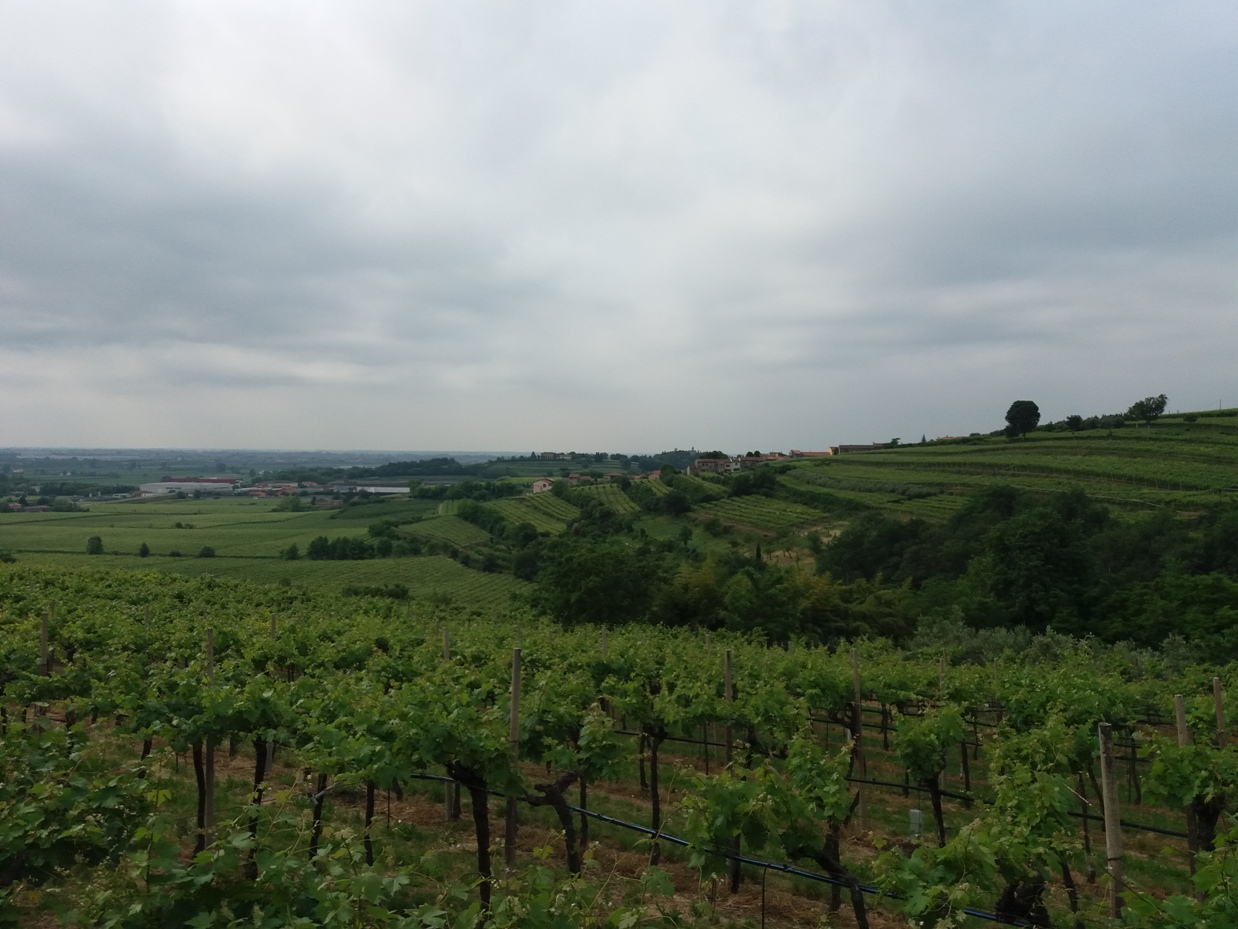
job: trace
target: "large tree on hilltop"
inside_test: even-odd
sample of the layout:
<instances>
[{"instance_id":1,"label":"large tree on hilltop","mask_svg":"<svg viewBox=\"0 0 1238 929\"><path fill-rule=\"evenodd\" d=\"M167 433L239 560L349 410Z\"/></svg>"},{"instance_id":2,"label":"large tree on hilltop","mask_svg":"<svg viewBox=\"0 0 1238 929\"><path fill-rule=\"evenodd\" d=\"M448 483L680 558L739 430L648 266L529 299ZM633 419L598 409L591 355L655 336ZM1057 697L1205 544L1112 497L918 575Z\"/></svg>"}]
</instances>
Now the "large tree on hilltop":
<instances>
[{"instance_id":1,"label":"large tree on hilltop","mask_svg":"<svg viewBox=\"0 0 1238 929\"><path fill-rule=\"evenodd\" d=\"M1141 420L1150 425L1156 419L1164 413L1167 403L1167 398L1164 393L1154 397L1149 397L1135 402L1126 413L1127 418Z\"/></svg>"},{"instance_id":2,"label":"large tree on hilltop","mask_svg":"<svg viewBox=\"0 0 1238 929\"><path fill-rule=\"evenodd\" d=\"M1039 422L1041 415L1037 404L1030 400L1016 400L1010 405L1005 418L1007 423L1006 432L1008 437L1013 438L1023 435L1034 430Z\"/></svg>"}]
</instances>

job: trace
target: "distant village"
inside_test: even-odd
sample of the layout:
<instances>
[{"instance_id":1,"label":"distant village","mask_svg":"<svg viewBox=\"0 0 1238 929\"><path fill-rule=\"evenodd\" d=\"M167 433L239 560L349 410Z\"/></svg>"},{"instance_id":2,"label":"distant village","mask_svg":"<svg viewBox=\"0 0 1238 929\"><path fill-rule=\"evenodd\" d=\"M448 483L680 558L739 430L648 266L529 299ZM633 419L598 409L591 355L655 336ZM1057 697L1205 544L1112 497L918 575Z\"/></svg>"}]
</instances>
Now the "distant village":
<instances>
[{"instance_id":1,"label":"distant village","mask_svg":"<svg viewBox=\"0 0 1238 929\"><path fill-rule=\"evenodd\" d=\"M207 477L178 477L142 484L135 493L108 495L118 497L151 497L167 495L199 496L311 497L314 505L326 507L340 504L342 497L360 494L384 495L411 493L408 482L397 483L390 480L319 483L311 481L245 481L239 478ZM830 447L822 451L793 450L789 452L753 453L737 456L712 453L698 457L686 470L691 475L724 475L740 473L769 462L808 458L819 458L886 448L882 442L862 445L843 445ZM569 473L558 478L540 477L531 481L528 492L535 494L550 492L559 480L570 486L611 482L625 479L635 481L656 480L662 475L659 469L637 474L614 472ZM573 460L574 456L567 452L539 452L536 457L548 462ZM10 502L7 508L26 512L52 509L46 505L33 505Z\"/></svg>"}]
</instances>

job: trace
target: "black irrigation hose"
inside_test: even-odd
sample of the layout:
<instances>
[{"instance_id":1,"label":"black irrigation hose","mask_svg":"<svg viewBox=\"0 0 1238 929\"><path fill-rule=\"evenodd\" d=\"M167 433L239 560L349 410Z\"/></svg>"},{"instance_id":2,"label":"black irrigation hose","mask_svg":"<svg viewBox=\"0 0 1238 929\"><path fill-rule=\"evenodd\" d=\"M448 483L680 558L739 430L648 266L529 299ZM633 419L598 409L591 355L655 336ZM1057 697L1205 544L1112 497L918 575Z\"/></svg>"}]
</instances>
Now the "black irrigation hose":
<instances>
[{"instance_id":1,"label":"black irrigation hose","mask_svg":"<svg viewBox=\"0 0 1238 929\"><path fill-rule=\"evenodd\" d=\"M851 783L894 788L926 793L928 789L915 785L871 779L848 777L847 780ZM1152 826L1121 820L1120 824L1123 828L1177 838L1188 839L1188 834ZM992 806L993 801L971 795L942 790L939 795L952 799L965 802L979 802ZM696 745L704 745L725 747L725 743L674 737L669 736L664 740ZM1087 814L1071 811L1067 814L1076 819L1084 819L1096 822L1103 822L1103 817L1092 814ZM619 735L638 736L640 732L625 730L615 730ZM1149 759L1138 758L1140 763L1151 763ZM970 747L975 744L965 742L960 744Z\"/></svg>"},{"instance_id":2,"label":"black irrigation hose","mask_svg":"<svg viewBox=\"0 0 1238 929\"><path fill-rule=\"evenodd\" d=\"M873 779L865 779L850 777L846 779L851 783L888 787L924 793L929 792L927 788L913 784L906 784ZM1166 836L1185 839L1190 838L1187 834L1152 826L1120 820L1120 826L1136 831L1148 832ZM978 802L987 805L994 805L993 800L967 795L941 789L940 796L963 801ZM1067 814L1074 818L1098 822L1104 822L1103 816L1071 811Z\"/></svg>"},{"instance_id":3,"label":"black irrigation hose","mask_svg":"<svg viewBox=\"0 0 1238 929\"><path fill-rule=\"evenodd\" d=\"M929 792L927 788L913 784L907 784L874 779L847 777L848 783L885 787L921 793ZM1120 819L1120 824L1123 828L1181 839L1189 839L1188 834ZM993 805L994 801L972 795L961 794L942 789L940 796L964 802L977 802L987 805ZM1103 816L1070 811L1068 815L1075 819L1103 823ZM423 774L408 775L415 779L456 783L451 777ZM699 744L719 745L725 748L725 743L707 742L667 737L666 741L675 741ZM620 730L616 730L619 734L630 735L639 735L639 733ZM336 784L328 788L328 792L334 791L342 785ZM310 799L315 799L316 795L309 793ZM595 815L586 810L586 815Z\"/></svg>"},{"instance_id":4,"label":"black irrigation hose","mask_svg":"<svg viewBox=\"0 0 1238 929\"><path fill-rule=\"evenodd\" d=\"M745 864L835 886L850 887L849 882L792 866L733 854L728 850L718 850L725 858ZM567 803L567 809L608 824L647 835L657 840L684 847L691 847L692 843L685 839ZM1035 929L1036 924L966 907L961 911L967 915L1006 925ZM859 888L863 893L896 900L906 899L896 894L870 885L858 884ZM414 773L405 776L409 779L455 783L453 778L446 776ZM507 796L500 791L487 790L493 796Z\"/></svg>"},{"instance_id":5,"label":"black irrigation hose","mask_svg":"<svg viewBox=\"0 0 1238 929\"><path fill-rule=\"evenodd\" d=\"M728 743L714 741L672 736L668 735L662 740L668 742L673 742L692 745L726 748ZM639 736L643 734L638 731L619 729L612 730L617 734L627 736Z\"/></svg>"}]
</instances>

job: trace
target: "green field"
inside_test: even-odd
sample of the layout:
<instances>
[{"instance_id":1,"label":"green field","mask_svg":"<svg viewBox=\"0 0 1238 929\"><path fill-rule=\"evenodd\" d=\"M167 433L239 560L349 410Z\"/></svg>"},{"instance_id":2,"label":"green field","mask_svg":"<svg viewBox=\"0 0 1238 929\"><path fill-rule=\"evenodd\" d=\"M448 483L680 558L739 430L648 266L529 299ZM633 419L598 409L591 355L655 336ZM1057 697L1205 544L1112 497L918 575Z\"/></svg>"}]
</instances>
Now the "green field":
<instances>
[{"instance_id":1,"label":"green field","mask_svg":"<svg viewBox=\"0 0 1238 929\"><path fill-rule=\"evenodd\" d=\"M407 532L421 537L438 541L445 541L460 547L469 547L488 543L490 536L486 531L456 516L442 516L415 523L407 527Z\"/></svg>"},{"instance_id":2,"label":"green field","mask_svg":"<svg viewBox=\"0 0 1238 929\"><path fill-rule=\"evenodd\" d=\"M670 493L671 488L659 480L646 480L642 483L660 497Z\"/></svg>"},{"instance_id":3,"label":"green field","mask_svg":"<svg viewBox=\"0 0 1238 929\"><path fill-rule=\"evenodd\" d=\"M819 524L824 517L820 511L803 505L760 496L744 496L707 503L698 508L699 512L726 522L753 527L760 530L776 532Z\"/></svg>"},{"instance_id":4,"label":"green field","mask_svg":"<svg viewBox=\"0 0 1238 929\"><path fill-rule=\"evenodd\" d=\"M20 553L37 551L84 555L88 538L97 535L103 539L105 553L135 554L144 541L156 555L175 551L194 556L203 546L211 546L219 556L275 556L290 544L297 544L302 548L317 535L364 535L365 527L353 521L340 521L337 517L345 511L328 509L293 512L275 512L271 500L222 498L213 500L142 500L90 503L88 513L19 513L0 515L0 548Z\"/></svg>"},{"instance_id":5,"label":"green field","mask_svg":"<svg viewBox=\"0 0 1238 929\"><path fill-rule=\"evenodd\" d=\"M37 567L87 566L102 569L154 571L189 576L209 575L266 584L288 583L324 591L338 591L350 585L384 585L403 584L409 588L409 599L488 613L500 612L510 606L512 596L530 586L508 574L486 573L464 567L446 556L374 559L355 561L323 561L238 558L234 557L196 558L173 558L154 556L141 560L134 556L105 555L84 559L68 559L64 556L40 553L19 556L21 564Z\"/></svg>"},{"instance_id":6,"label":"green field","mask_svg":"<svg viewBox=\"0 0 1238 929\"><path fill-rule=\"evenodd\" d=\"M637 517L637 530L658 541L681 540L685 527L691 530L690 546L707 555L730 549L805 547L809 530L840 527L867 509L943 523L983 489L1006 485L1035 493L1055 494L1081 490L1119 515L1164 509L1190 515L1231 500L1238 489L1238 418L1211 416L1190 424L1178 417L1166 417L1151 426L1076 432L1038 430L1014 441L993 435L766 465L777 481L761 493L730 498L723 483L680 474L672 480L696 504L688 517L646 514L617 484L583 485L572 490L575 500L598 500L617 514ZM300 511L288 500L239 498L85 501L88 512L0 513L0 551L10 551L22 563L112 565L337 588L350 583L398 583L459 597L460 603L493 604L523 584L509 576L485 574L437 557L402 557L349 562L283 561L279 555L294 544L303 554L316 536L369 538L371 528L386 523L398 527L394 536L426 542L434 553L464 553L491 566L510 564L513 553L501 530L494 535L456 515L462 502L396 495L320 509L299 498ZM580 512L578 507L552 493L499 498L482 504L513 525L529 523L540 533L558 535ZM638 482L660 498L672 487L658 480ZM102 539L104 555L86 556L87 539ZM149 546L150 558L137 558L142 544ZM195 557L209 547L216 557Z\"/></svg>"},{"instance_id":7,"label":"green field","mask_svg":"<svg viewBox=\"0 0 1238 929\"><path fill-rule=\"evenodd\" d=\"M627 496L617 484L607 483L608 484L586 485L576 488L574 492L580 498L593 499L598 501L620 515L639 513L640 508L632 499Z\"/></svg>"},{"instance_id":8,"label":"green field","mask_svg":"<svg viewBox=\"0 0 1238 929\"><path fill-rule=\"evenodd\" d=\"M558 533L564 529L567 523L579 513L578 507L550 493L544 493L492 501L486 505L499 512L510 522L517 524L525 522L530 523L540 532Z\"/></svg>"},{"instance_id":9,"label":"green field","mask_svg":"<svg viewBox=\"0 0 1238 929\"><path fill-rule=\"evenodd\" d=\"M383 558L352 561L284 560L278 555L295 543L303 554L314 537L366 536L369 525L384 520L415 520L437 509L436 501L397 498L346 508L294 512L273 511L273 500L224 499L150 500L92 503L85 513L20 513L0 515L0 550L12 552L22 564L152 570L189 575L208 574L267 583L290 583L334 591L351 584L406 585L412 598L454 603L466 608L490 611L507 606L513 594L529 585L506 574L491 574L466 568L445 556ZM407 524L402 531L463 549L486 544L490 537L485 531L454 516L432 517ZM104 542L104 555L86 556L86 541L97 534ZM140 559L137 548L145 541L152 555ZM214 550L215 557L196 557L205 546Z\"/></svg>"},{"instance_id":10,"label":"green field","mask_svg":"<svg viewBox=\"0 0 1238 929\"><path fill-rule=\"evenodd\" d=\"M936 519L948 517L971 494L990 486L1006 485L1036 492L1058 493L1079 489L1119 511L1161 508L1187 510L1229 499L1238 491L1238 431L1232 426L1191 424L1169 417L1153 425L1112 430L1034 432L1014 441L999 437L984 437L855 453L783 466L779 482L793 499L825 508L859 506Z\"/></svg>"}]
</instances>

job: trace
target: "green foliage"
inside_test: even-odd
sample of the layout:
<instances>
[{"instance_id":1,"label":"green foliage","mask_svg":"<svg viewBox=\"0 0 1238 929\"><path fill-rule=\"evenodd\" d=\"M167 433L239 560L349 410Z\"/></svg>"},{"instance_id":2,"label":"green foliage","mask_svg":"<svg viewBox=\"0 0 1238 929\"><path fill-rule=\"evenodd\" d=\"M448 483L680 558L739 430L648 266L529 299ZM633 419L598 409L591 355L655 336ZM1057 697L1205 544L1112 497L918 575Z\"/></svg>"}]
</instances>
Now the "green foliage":
<instances>
[{"instance_id":1,"label":"green foliage","mask_svg":"<svg viewBox=\"0 0 1238 929\"><path fill-rule=\"evenodd\" d=\"M376 557L375 547L364 538L343 536L329 539L324 535L314 538L306 548L306 557L311 560L361 560Z\"/></svg>"},{"instance_id":2,"label":"green foliage","mask_svg":"<svg viewBox=\"0 0 1238 929\"><path fill-rule=\"evenodd\" d=\"M1009 407L1005 417L1007 425L1006 434L1011 437L1017 437L1032 432L1040 421L1041 415L1036 403L1029 400L1016 400Z\"/></svg>"},{"instance_id":3,"label":"green foliage","mask_svg":"<svg viewBox=\"0 0 1238 929\"><path fill-rule=\"evenodd\" d=\"M45 717L28 726L10 721L0 741L0 873L6 882L0 885L0 909L4 909L4 889L16 879L35 887L75 864L98 865L104 862L117 863L132 841L134 820L145 812L144 785L132 769L116 770L81 731L50 727Z\"/></svg>"},{"instance_id":4,"label":"green foliage","mask_svg":"<svg viewBox=\"0 0 1238 929\"><path fill-rule=\"evenodd\" d=\"M997 865L993 850L979 838L979 824L973 823L963 827L954 839L941 848L920 846L909 856L896 852L886 854L879 861L879 873L882 887L902 898L900 909L913 925L929 929L959 926L963 908L976 906L985 890L996 879Z\"/></svg>"},{"instance_id":5,"label":"green foliage","mask_svg":"<svg viewBox=\"0 0 1238 929\"><path fill-rule=\"evenodd\" d=\"M664 569L662 559L648 550L638 548L625 541L580 539L555 544L543 550L540 574L532 598L533 604L561 623L571 625L585 622L609 625L635 621L644 617L653 601L653 590Z\"/></svg>"},{"instance_id":6,"label":"green foliage","mask_svg":"<svg viewBox=\"0 0 1238 929\"><path fill-rule=\"evenodd\" d=\"M1164 413L1167 403L1167 398L1164 393L1154 397L1149 397L1135 402L1126 413L1127 418L1140 420L1149 425Z\"/></svg>"},{"instance_id":7,"label":"green foliage","mask_svg":"<svg viewBox=\"0 0 1238 929\"><path fill-rule=\"evenodd\" d=\"M957 707L948 706L938 710L926 709L921 716L899 715L897 722L894 750L900 762L907 770L912 780L919 783L934 780L945 769L947 761L946 753L956 748L965 735L963 718Z\"/></svg>"},{"instance_id":8,"label":"green foliage","mask_svg":"<svg viewBox=\"0 0 1238 929\"><path fill-rule=\"evenodd\" d=\"M102 538L97 535L93 535L87 540L86 551L87 555L101 555L104 551Z\"/></svg>"},{"instance_id":9,"label":"green foliage","mask_svg":"<svg viewBox=\"0 0 1238 929\"><path fill-rule=\"evenodd\" d=\"M983 558L972 562L969 568L982 578L989 594L1007 610L1012 620L1038 631L1047 627L1051 622L1068 620L1078 614L1083 594L1093 580L1094 570L1091 553L1086 546L1077 523L1069 522L1056 512L1049 510L1021 514L1001 523L987 534Z\"/></svg>"},{"instance_id":10,"label":"green foliage","mask_svg":"<svg viewBox=\"0 0 1238 929\"><path fill-rule=\"evenodd\" d=\"M1192 879L1196 895L1174 894L1163 897L1147 892L1128 893L1122 915L1122 924L1139 929L1237 929L1238 921L1238 830L1232 821L1220 836L1215 851L1206 851L1197 856L1194 875Z\"/></svg>"},{"instance_id":11,"label":"green foliage","mask_svg":"<svg viewBox=\"0 0 1238 929\"><path fill-rule=\"evenodd\" d=\"M844 638L879 634L899 640L911 630L904 589L886 589L862 580L849 585L837 583L827 576L810 577L790 568L741 560L709 560L699 565L684 565L658 588L650 611L650 620L665 625L755 633L772 642L785 642L797 637L811 643L836 642Z\"/></svg>"},{"instance_id":12,"label":"green foliage","mask_svg":"<svg viewBox=\"0 0 1238 929\"><path fill-rule=\"evenodd\" d=\"M407 600L409 596L409 588L403 584L392 584L388 585L345 585L341 590L341 596L347 597L366 596L381 597L396 600Z\"/></svg>"}]
</instances>

